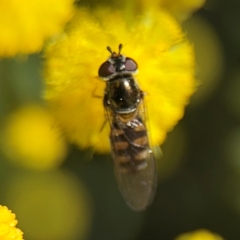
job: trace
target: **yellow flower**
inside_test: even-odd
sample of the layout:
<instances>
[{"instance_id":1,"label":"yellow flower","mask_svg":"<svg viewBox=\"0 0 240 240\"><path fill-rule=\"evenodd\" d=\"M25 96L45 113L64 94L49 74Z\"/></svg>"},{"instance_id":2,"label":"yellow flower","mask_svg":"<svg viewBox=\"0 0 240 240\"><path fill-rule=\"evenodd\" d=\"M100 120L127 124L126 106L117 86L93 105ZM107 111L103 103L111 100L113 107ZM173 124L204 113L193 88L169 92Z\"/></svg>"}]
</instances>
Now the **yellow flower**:
<instances>
[{"instance_id":1,"label":"yellow flower","mask_svg":"<svg viewBox=\"0 0 240 240\"><path fill-rule=\"evenodd\" d=\"M103 96L105 83L97 77L99 66L110 56L105 46L110 46L116 52L119 42L123 44L122 54L132 58L139 64L139 74L135 76L141 88L146 94L145 99L153 146L162 144L168 131L183 117L184 108L195 89L196 84L194 76L194 56L193 49L182 32L177 22L165 11L158 9L152 9L134 17L134 21L129 22L120 11L102 7L91 11L87 9L80 8L68 27L66 34L55 40L46 48L45 55L46 59L45 66L45 81L46 85L45 98L50 104L60 126L71 141L76 143L82 148L94 148L100 152L109 152L108 130L106 126L101 130L105 122L102 99L94 96Z\"/></svg>"},{"instance_id":2,"label":"yellow flower","mask_svg":"<svg viewBox=\"0 0 240 240\"><path fill-rule=\"evenodd\" d=\"M21 228L24 229L25 239L45 239L47 240L60 239L68 240L77 239L87 239L92 223L93 205L92 196L86 187L83 182L79 181L73 173L67 171L63 171L58 169L44 172L30 171L19 172L12 176L11 175L11 180L7 186L6 201L10 205L17 211L18 217L21 221Z\"/></svg>"},{"instance_id":3,"label":"yellow flower","mask_svg":"<svg viewBox=\"0 0 240 240\"><path fill-rule=\"evenodd\" d=\"M20 0L22 1L14 0L10 0L6 1L0 1L0 30L1 34L0 43L0 56L6 57L13 56L16 54L27 54L36 52L41 50L43 45L44 40L60 32L65 24L73 15L73 0L64 0L60 1L56 0Z\"/></svg>"},{"instance_id":4,"label":"yellow flower","mask_svg":"<svg viewBox=\"0 0 240 240\"><path fill-rule=\"evenodd\" d=\"M193 12L197 10L204 5L205 1L206 0L129 0L122 0L125 2L123 3L118 3L120 2L115 0L115 4L118 8L122 7L126 14L128 15L137 10L138 11L146 11L146 9L157 9L161 8L165 9L171 13L177 20L181 22L187 19Z\"/></svg>"},{"instance_id":5,"label":"yellow flower","mask_svg":"<svg viewBox=\"0 0 240 240\"><path fill-rule=\"evenodd\" d=\"M50 114L43 108L39 106L35 105L27 105L12 114L7 120L7 122L3 136L4 151L12 161L16 162L24 166L37 169L48 169L57 166L61 163L65 156L66 152L66 148L65 143L60 135L59 131L54 127L54 121Z\"/></svg>"},{"instance_id":6,"label":"yellow flower","mask_svg":"<svg viewBox=\"0 0 240 240\"><path fill-rule=\"evenodd\" d=\"M192 12L193 12L202 7L205 2L205 0L160 0L161 2L161 6L167 9L180 21L186 20Z\"/></svg>"},{"instance_id":7,"label":"yellow flower","mask_svg":"<svg viewBox=\"0 0 240 240\"><path fill-rule=\"evenodd\" d=\"M223 240L223 238L217 234L216 234L204 229L200 229L202 230L197 230L193 232L187 233L182 234L178 236L175 240Z\"/></svg>"},{"instance_id":8,"label":"yellow flower","mask_svg":"<svg viewBox=\"0 0 240 240\"><path fill-rule=\"evenodd\" d=\"M21 230L17 228L16 229L17 221L15 218L15 214L14 214L5 206L1 206L0 204L0 239L3 240L22 240L23 238L23 234Z\"/></svg>"}]
</instances>

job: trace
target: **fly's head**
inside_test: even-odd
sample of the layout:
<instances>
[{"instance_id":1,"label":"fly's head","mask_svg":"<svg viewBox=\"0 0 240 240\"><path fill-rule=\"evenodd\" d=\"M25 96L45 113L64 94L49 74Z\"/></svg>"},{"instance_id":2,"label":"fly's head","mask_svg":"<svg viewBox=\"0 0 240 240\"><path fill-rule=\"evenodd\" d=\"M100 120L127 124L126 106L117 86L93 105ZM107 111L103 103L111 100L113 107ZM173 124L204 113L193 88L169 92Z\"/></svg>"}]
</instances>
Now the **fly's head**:
<instances>
[{"instance_id":1,"label":"fly's head","mask_svg":"<svg viewBox=\"0 0 240 240\"><path fill-rule=\"evenodd\" d=\"M122 44L120 44L118 53L112 51L110 47L108 45L107 49L111 54L111 55L108 60L103 63L100 67L98 72L99 78L100 76L103 80L107 81L111 79L117 75L121 74L125 74L129 73L132 74L137 72L138 66L137 64L132 58L126 57L125 56L121 54Z\"/></svg>"}]
</instances>

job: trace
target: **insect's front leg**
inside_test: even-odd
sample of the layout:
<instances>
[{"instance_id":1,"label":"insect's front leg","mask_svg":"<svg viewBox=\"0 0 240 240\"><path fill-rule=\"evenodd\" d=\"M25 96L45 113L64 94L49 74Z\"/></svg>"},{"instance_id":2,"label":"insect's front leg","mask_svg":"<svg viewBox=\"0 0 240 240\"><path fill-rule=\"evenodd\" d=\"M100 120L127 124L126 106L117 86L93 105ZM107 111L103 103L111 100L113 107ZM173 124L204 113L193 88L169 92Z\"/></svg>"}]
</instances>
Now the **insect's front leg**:
<instances>
[{"instance_id":1,"label":"insect's front leg","mask_svg":"<svg viewBox=\"0 0 240 240\"><path fill-rule=\"evenodd\" d=\"M105 92L103 100L103 104L105 109L108 108L109 108L110 104L108 98L108 96Z\"/></svg>"}]
</instances>

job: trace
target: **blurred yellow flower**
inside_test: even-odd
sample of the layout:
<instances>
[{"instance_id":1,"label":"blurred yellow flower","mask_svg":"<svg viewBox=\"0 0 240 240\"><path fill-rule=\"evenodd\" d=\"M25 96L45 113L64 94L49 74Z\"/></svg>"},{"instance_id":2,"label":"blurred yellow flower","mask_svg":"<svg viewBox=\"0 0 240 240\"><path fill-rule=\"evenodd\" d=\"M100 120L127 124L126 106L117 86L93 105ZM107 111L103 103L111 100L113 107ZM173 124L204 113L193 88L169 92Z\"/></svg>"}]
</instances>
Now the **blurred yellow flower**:
<instances>
[{"instance_id":1,"label":"blurred yellow flower","mask_svg":"<svg viewBox=\"0 0 240 240\"><path fill-rule=\"evenodd\" d=\"M74 0L64 0L60 1L56 0L30 0L32 1L24 0L19 1L17 0L9 0L7 1L0 1L0 30L1 34L0 43L0 56L5 57L13 56L17 54L27 54L36 52L41 50L43 45L44 40L60 32L65 24L73 15L73 4Z\"/></svg>"},{"instance_id":2,"label":"blurred yellow flower","mask_svg":"<svg viewBox=\"0 0 240 240\"><path fill-rule=\"evenodd\" d=\"M170 13L174 15L179 21L183 21L187 19L192 13L204 5L205 1L206 0L159 0L161 1L161 5L164 9L165 8L170 11Z\"/></svg>"},{"instance_id":3,"label":"blurred yellow flower","mask_svg":"<svg viewBox=\"0 0 240 240\"><path fill-rule=\"evenodd\" d=\"M64 141L57 129L54 126L54 121L50 114L43 108L39 106L35 105L29 105L22 108L15 112L7 119L7 123L4 131L3 140L4 147L3 149L10 159L17 163L27 167L39 169L47 169L58 166L64 158L66 153L66 146Z\"/></svg>"},{"instance_id":4,"label":"blurred yellow flower","mask_svg":"<svg viewBox=\"0 0 240 240\"><path fill-rule=\"evenodd\" d=\"M153 146L163 143L167 132L182 118L185 106L196 87L195 76L195 65L193 48L181 30L181 28L173 17L161 9L152 9L142 13L138 16L134 16L134 21L129 22L120 11L102 7L97 9L91 10L80 8L68 27L67 32L47 46L45 53L45 80L46 86L45 99L49 102L59 124L71 141L76 143L82 148L94 148L100 152L109 152L108 128L101 129L105 121L102 99L94 96L95 95L103 97L105 84L97 76L99 66L110 56L105 46L110 46L116 52L119 42L123 44L122 54L135 59L139 66L139 74L135 76L141 88L146 94L145 98Z\"/></svg>"},{"instance_id":5,"label":"blurred yellow flower","mask_svg":"<svg viewBox=\"0 0 240 240\"><path fill-rule=\"evenodd\" d=\"M182 234L178 236L175 240L223 240L223 238L217 234L216 234L204 229L200 229L193 232L187 233Z\"/></svg>"},{"instance_id":6,"label":"blurred yellow flower","mask_svg":"<svg viewBox=\"0 0 240 240\"><path fill-rule=\"evenodd\" d=\"M26 239L46 240L59 239L67 240L78 239L87 239L92 223L93 204L92 197L85 185L70 172L57 169L49 171L42 172L36 171L19 171L13 176L11 176L11 180L7 186L6 198L6 202L14 208L17 213L19 219L21 219L21 228L24 229L24 234Z\"/></svg>"},{"instance_id":7,"label":"blurred yellow flower","mask_svg":"<svg viewBox=\"0 0 240 240\"><path fill-rule=\"evenodd\" d=\"M17 228L16 229L17 221L15 218L16 216L5 206L0 205L0 239L3 240L22 240L23 238L23 234L21 230Z\"/></svg>"},{"instance_id":8,"label":"blurred yellow flower","mask_svg":"<svg viewBox=\"0 0 240 240\"><path fill-rule=\"evenodd\" d=\"M124 4L123 5L121 1L121 5L124 11L128 14L129 14L133 11L137 10L138 11L144 11L153 9L157 9L161 10L161 8L166 10L170 12L177 20L181 22L187 19L193 12L197 10L204 5L205 1L206 0L146 0L134 0L130 1L128 0L124 0ZM120 1L116 1L116 5L119 5L117 4Z\"/></svg>"}]
</instances>

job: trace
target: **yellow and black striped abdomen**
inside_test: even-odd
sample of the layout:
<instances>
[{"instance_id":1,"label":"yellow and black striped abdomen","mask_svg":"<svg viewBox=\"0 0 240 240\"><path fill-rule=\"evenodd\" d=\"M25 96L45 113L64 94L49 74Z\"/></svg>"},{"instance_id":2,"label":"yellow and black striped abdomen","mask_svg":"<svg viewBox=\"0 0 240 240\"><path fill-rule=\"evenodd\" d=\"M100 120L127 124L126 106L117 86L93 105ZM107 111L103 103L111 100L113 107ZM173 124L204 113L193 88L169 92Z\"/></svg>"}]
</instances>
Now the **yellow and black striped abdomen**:
<instances>
[{"instance_id":1,"label":"yellow and black striped abdomen","mask_svg":"<svg viewBox=\"0 0 240 240\"><path fill-rule=\"evenodd\" d=\"M119 166L123 172L135 172L144 169L147 165L147 159L150 151L146 128L140 118L136 118L125 123L121 122L113 122L111 128L110 138L113 152L115 159L119 165Z\"/></svg>"}]
</instances>

